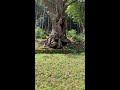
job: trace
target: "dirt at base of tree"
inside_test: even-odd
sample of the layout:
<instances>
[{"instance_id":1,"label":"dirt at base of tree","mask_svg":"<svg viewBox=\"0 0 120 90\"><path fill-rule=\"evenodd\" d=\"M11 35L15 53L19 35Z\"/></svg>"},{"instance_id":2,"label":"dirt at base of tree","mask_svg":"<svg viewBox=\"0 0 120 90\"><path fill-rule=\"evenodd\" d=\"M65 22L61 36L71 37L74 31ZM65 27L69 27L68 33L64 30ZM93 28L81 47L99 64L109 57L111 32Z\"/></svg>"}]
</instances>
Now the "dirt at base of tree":
<instances>
[{"instance_id":1,"label":"dirt at base of tree","mask_svg":"<svg viewBox=\"0 0 120 90\"><path fill-rule=\"evenodd\" d=\"M74 42L72 41L71 43L67 44L68 45L62 48L65 49L78 49L81 50L79 49L84 50L84 47L82 43L78 42ZM44 48L49 49L49 47L44 47L44 42L45 44L46 39L42 39L44 40L38 40L34 41L38 44L38 48L41 49L46 49Z\"/></svg>"}]
</instances>

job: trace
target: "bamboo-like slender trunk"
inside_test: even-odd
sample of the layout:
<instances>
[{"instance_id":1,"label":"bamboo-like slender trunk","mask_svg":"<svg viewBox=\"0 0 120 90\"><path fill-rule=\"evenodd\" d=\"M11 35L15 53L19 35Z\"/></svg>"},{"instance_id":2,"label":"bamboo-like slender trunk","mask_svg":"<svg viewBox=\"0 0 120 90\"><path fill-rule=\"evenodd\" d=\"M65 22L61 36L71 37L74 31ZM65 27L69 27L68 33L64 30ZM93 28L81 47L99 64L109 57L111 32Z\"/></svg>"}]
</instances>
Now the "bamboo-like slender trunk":
<instances>
[{"instance_id":1,"label":"bamboo-like slender trunk","mask_svg":"<svg viewBox=\"0 0 120 90\"><path fill-rule=\"evenodd\" d=\"M49 31L49 15L48 18L48 23L47 34Z\"/></svg>"}]
</instances>

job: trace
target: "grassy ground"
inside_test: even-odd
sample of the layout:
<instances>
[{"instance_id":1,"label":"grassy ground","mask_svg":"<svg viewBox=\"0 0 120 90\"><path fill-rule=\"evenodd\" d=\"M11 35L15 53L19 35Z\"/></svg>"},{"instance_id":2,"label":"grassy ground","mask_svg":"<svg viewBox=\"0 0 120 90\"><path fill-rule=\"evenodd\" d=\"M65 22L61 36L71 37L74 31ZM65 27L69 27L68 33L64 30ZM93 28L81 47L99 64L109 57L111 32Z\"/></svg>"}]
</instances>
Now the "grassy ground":
<instances>
[{"instance_id":1,"label":"grassy ground","mask_svg":"<svg viewBox=\"0 0 120 90\"><path fill-rule=\"evenodd\" d=\"M85 60L85 56L84 58L85 54L84 53L80 53L78 54L36 54L35 57L35 65L36 63L35 68L35 90L85 90Z\"/></svg>"}]
</instances>

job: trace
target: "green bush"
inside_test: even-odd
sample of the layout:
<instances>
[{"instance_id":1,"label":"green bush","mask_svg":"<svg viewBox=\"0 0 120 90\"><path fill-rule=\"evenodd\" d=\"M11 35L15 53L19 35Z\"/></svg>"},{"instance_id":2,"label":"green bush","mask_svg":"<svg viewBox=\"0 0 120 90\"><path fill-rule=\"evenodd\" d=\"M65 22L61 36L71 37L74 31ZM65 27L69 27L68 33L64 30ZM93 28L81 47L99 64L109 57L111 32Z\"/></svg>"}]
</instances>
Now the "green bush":
<instances>
[{"instance_id":1,"label":"green bush","mask_svg":"<svg viewBox=\"0 0 120 90\"><path fill-rule=\"evenodd\" d=\"M73 29L67 32L68 39L69 38L71 38L73 41L80 42L84 43L85 41L85 34L82 33L78 34L77 35L76 30Z\"/></svg>"},{"instance_id":2,"label":"green bush","mask_svg":"<svg viewBox=\"0 0 120 90\"><path fill-rule=\"evenodd\" d=\"M81 33L79 34L77 34L75 38L74 36L74 40L78 42L84 43L85 41L85 34Z\"/></svg>"},{"instance_id":3,"label":"green bush","mask_svg":"<svg viewBox=\"0 0 120 90\"><path fill-rule=\"evenodd\" d=\"M76 36L76 30L73 29L67 32L67 36L72 39Z\"/></svg>"},{"instance_id":4,"label":"green bush","mask_svg":"<svg viewBox=\"0 0 120 90\"><path fill-rule=\"evenodd\" d=\"M46 38L45 31L40 28L41 27L36 27L35 32L35 34L36 38L45 39Z\"/></svg>"}]
</instances>

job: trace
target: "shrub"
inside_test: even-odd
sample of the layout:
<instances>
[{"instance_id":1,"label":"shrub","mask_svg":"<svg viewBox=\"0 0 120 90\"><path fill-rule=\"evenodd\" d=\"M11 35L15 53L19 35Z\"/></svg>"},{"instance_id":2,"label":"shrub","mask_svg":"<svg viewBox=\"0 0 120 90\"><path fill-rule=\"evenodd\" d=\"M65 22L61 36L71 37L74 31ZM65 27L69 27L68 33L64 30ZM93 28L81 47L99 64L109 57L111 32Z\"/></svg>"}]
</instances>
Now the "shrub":
<instances>
[{"instance_id":1,"label":"shrub","mask_svg":"<svg viewBox=\"0 0 120 90\"><path fill-rule=\"evenodd\" d=\"M67 36L72 39L76 36L76 30L73 29L67 32Z\"/></svg>"},{"instance_id":2,"label":"shrub","mask_svg":"<svg viewBox=\"0 0 120 90\"><path fill-rule=\"evenodd\" d=\"M85 41L85 34L81 33L79 34L77 34L74 40L78 42L84 43Z\"/></svg>"},{"instance_id":3,"label":"shrub","mask_svg":"<svg viewBox=\"0 0 120 90\"><path fill-rule=\"evenodd\" d=\"M45 39L46 38L45 31L40 28L41 27L36 27L35 32L35 34L36 38Z\"/></svg>"},{"instance_id":4,"label":"shrub","mask_svg":"<svg viewBox=\"0 0 120 90\"><path fill-rule=\"evenodd\" d=\"M85 41L85 34L83 33L78 34L77 35L76 30L73 29L67 32L68 39L69 38L71 38L73 41L80 42L84 43Z\"/></svg>"}]
</instances>

